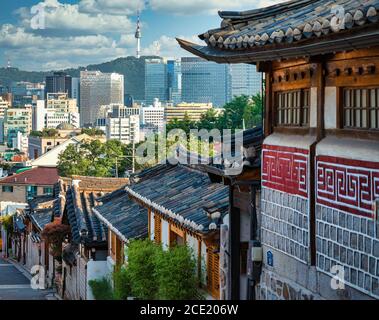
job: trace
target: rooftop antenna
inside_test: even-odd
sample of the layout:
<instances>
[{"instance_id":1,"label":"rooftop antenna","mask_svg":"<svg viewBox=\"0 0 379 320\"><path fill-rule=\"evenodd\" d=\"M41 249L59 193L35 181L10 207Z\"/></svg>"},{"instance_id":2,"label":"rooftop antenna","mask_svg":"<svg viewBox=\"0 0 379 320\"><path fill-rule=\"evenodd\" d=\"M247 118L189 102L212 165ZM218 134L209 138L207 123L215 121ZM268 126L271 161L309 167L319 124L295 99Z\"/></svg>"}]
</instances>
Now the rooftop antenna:
<instances>
[{"instance_id":1,"label":"rooftop antenna","mask_svg":"<svg viewBox=\"0 0 379 320\"><path fill-rule=\"evenodd\" d=\"M10 69L11 67L11 62L9 56L7 59L7 69Z\"/></svg>"},{"instance_id":2,"label":"rooftop antenna","mask_svg":"<svg viewBox=\"0 0 379 320\"><path fill-rule=\"evenodd\" d=\"M139 59L140 58L141 50L141 36L140 19L140 10L138 10L137 13L137 25L136 30L135 37L137 41L136 57Z\"/></svg>"}]
</instances>

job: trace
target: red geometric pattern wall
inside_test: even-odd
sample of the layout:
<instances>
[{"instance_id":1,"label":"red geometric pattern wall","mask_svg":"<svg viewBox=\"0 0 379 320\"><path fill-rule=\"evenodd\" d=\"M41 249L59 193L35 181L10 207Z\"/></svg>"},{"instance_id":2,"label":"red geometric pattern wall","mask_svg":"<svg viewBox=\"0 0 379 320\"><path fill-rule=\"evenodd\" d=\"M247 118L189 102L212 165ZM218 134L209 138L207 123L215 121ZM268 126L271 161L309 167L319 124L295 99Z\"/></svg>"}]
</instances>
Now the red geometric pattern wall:
<instances>
[{"instance_id":1,"label":"red geometric pattern wall","mask_svg":"<svg viewBox=\"0 0 379 320\"><path fill-rule=\"evenodd\" d=\"M291 194L298 195L304 197L308 197L308 160L309 154L308 150L301 149L297 148L267 145L263 145L262 156L262 185L266 187Z\"/></svg>"},{"instance_id":2,"label":"red geometric pattern wall","mask_svg":"<svg viewBox=\"0 0 379 320\"><path fill-rule=\"evenodd\" d=\"M375 199L379 198L379 162L375 162L352 160L327 156L317 156L316 160L317 202L321 204L355 214L368 217L373 217L373 203Z\"/></svg>"}]
</instances>

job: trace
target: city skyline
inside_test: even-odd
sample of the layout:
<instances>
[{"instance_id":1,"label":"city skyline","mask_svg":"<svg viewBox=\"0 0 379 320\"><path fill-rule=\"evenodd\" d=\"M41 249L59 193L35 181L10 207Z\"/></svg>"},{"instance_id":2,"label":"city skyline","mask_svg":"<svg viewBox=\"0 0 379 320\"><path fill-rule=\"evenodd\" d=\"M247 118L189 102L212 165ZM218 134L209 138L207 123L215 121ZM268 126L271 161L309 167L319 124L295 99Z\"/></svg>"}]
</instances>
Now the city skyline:
<instances>
[{"instance_id":1,"label":"city skyline","mask_svg":"<svg viewBox=\"0 0 379 320\"><path fill-rule=\"evenodd\" d=\"M49 0L41 1L33 0L23 1L5 1L0 12L0 52L0 66L7 66L9 61L10 65L26 71L43 71L58 70L109 61L118 58L136 54L136 41L135 36L137 16L137 11L141 9L141 55L158 55L170 58L186 56L185 51L180 49L175 40L176 36L201 43L197 36L204 28L209 28L219 20L217 10L247 10L281 2L276 0L234 1L210 1L203 3L196 1L181 1L181 2L154 0L149 1L131 0L108 1L104 0ZM43 29L33 29L33 16L30 9L41 4L45 5Z\"/></svg>"}]
</instances>

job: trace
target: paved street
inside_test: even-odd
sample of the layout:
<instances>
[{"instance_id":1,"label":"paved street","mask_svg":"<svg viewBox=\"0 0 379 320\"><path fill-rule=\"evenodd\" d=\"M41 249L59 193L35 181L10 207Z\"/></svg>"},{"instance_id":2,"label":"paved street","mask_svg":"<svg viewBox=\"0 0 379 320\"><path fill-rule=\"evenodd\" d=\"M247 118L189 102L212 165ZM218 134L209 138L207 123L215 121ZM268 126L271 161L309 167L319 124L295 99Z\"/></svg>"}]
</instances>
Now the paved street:
<instances>
[{"instance_id":1,"label":"paved street","mask_svg":"<svg viewBox=\"0 0 379 320\"><path fill-rule=\"evenodd\" d=\"M50 290L35 290L31 289L30 284L30 280L17 268L12 264L0 258L0 300L47 300L46 296L53 292Z\"/></svg>"}]
</instances>

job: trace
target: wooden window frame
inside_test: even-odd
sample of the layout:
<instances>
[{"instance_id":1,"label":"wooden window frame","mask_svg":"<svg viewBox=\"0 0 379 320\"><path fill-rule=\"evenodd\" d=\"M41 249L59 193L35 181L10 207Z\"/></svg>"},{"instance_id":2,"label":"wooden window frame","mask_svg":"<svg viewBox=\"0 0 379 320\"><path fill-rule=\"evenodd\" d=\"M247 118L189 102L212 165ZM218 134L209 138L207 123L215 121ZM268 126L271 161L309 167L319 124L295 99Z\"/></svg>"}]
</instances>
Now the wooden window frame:
<instances>
[{"instance_id":1,"label":"wooden window frame","mask_svg":"<svg viewBox=\"0 0 379 320\"><path fill-rule=\"evenodd\" d=\"M369 105L371 100L370 95L370 90L377 90L376 97L376 102L378 105L377 109L379 109L379 84L376 86L365 86L363 85L338 87L337 92L337 128L347 132L353 132L370 133L379 134L379 128L371 128L367 126L366 127L346 126L345 123L345 91L350 89L353 93L357 90L366 90L366 102L367 106L364 108L362 112L366 112L366 122L368 126L370 124L371 116L371 108ZM362 103L363 94L360 99L361 105ZM353 94L352 95L355 99L357 95ZM355 106L350 108L354 111ZM377 121L379 124L379 115Z\"/></svg>"},{"instance_id":2,"label":"wooden window frame","mask_svg":"<svg viewBox=\"0 0 379 320\"><path fill-rule=\"evenodd\" d=\"M308 130L310 127L311 101L311 91L310 87L300 87L287 90L277 90L273 92L273 107L275 116L274 119L275 128L289 128L304 129ZM292 94L292 99L296 96L295 93L300 93L299 96L300 103L298 103L298 106L284 107L279 107L279 94L281 98L288 99L287 94ZM291 123L279 123L280 112L288 112L287 118L290 114L291 118ZM305 93L308 95L308 105L304 105ZM307 122L304 122L304 110L307 110ZM297 123L292 122L293 116L297 116Z\"/></svg>"},{"instance_id":3,"label":"wooden window frame","mask_svg":"<svg viewBox=\"0 0 379 320\"><path fill-rule=\"evenodd\" d=\"M162 240L162 220L160 216L156 213L154 211L154 239L155 243L160 244Z\"/></svg>"}]
</instances>

